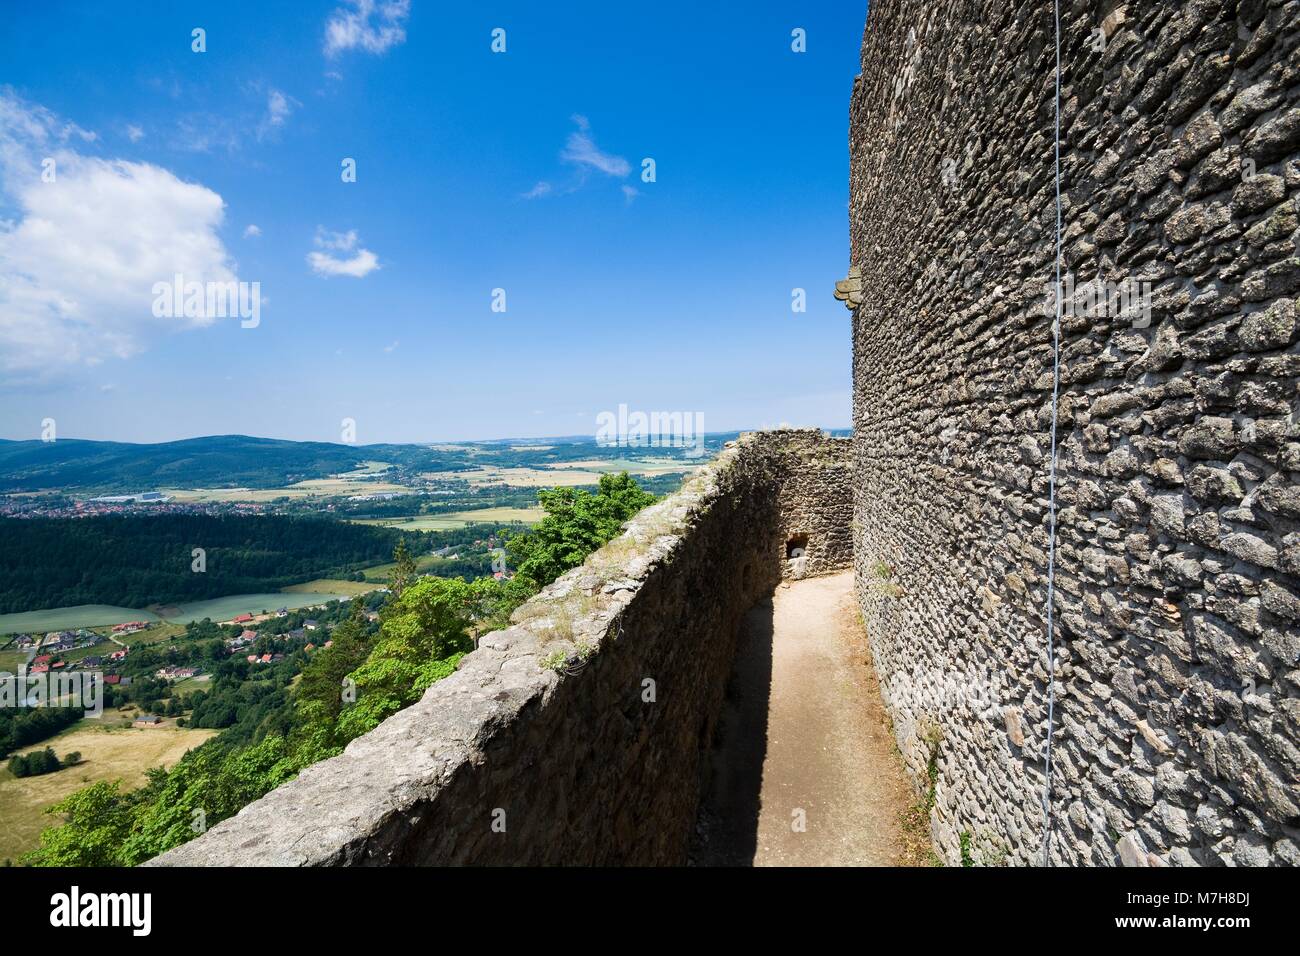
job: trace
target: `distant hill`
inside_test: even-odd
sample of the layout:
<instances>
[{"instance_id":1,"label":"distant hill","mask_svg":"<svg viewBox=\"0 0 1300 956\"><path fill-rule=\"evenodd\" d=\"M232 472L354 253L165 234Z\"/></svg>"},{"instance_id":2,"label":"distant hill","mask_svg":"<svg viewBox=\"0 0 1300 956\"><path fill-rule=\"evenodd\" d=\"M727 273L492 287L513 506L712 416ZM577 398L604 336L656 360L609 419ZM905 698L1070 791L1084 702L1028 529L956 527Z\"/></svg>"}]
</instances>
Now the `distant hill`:
<instances>
[{"instance_id":1,"label":"distant hill","mask_svg":"<svg viewBox=\"0 0 1300 956\"><path fill-rule=\"evenodd\" d=\"M613 450L598 446L591 436L505 439L437 444L391 444L351 445L226 435L202 437L164 443L144 444L73 439L13 441L0 439L0 493L47 490L84 493L136 492L169 488L279 488L295 482L354 471L367 461L386 462L398 468L420 471L444 471L484 467L535 467L594 458L623 457L682 457L682 449L642 447ZM704 444L712 454L739 432L709 433Z\"/></svg>"},{"instance_id":2,"label":"distant hill","mask_svg":"<svg viewBox=\"0 0 1300 956\"><path fill-rule=\"evenodd\" d=\"M147 490L162 487L234 487L269 488L352 470L368 460L397 462L422 450L420 446L356 446L318 442L300 442L242 436L213 436L156 444L133 444L116 442L61 439L53 442L0 440L0 492L51 489L70 490Z\"/></svg>"}]
</instances>

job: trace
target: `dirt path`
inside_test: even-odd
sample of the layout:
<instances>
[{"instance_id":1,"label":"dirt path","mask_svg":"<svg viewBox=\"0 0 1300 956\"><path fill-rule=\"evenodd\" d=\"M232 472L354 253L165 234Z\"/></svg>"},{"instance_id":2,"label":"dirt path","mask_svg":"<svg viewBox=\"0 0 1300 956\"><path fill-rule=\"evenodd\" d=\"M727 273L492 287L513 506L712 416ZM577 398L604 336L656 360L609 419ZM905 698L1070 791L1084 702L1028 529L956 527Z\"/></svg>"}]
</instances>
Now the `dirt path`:
<instances>
[{"instance_id":1,"label":"dirt path","mask_svg":"<svg viewBox=\"0 0 1300 956\"><path fill-rule=\"evenodd\" d=\"M899 863L903 846L900 816L913 798L886 724L852 590L852 573L844 573L785 584L748 615L712 754L712 780L703 802L693 861L702 865L889 865Z\"/></svg>"}]
</instances>

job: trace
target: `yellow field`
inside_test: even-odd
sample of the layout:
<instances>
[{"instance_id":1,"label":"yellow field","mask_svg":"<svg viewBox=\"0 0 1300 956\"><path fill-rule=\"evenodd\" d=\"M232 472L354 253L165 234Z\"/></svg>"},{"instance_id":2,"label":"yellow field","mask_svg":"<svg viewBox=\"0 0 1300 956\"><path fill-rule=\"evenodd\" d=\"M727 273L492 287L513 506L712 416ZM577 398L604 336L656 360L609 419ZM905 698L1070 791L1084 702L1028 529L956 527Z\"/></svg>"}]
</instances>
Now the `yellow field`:
<instances>
[{"instance_id":1,"label":"yellow field","mask_svg":"<svg viewBox=\"0 0 1300 956\"><path fill-rule=\"evenodd\" d=\"M355 595L365 593L374 589L374 585L360 582L332 579L317 579L312 581L285 587L280 590L284 593L313 593Z\"/></svg>"},{"instance_id":2,"label":"yellow field","mask_svg":"<svg viewBox=\"0 0 1300 956\"><path fill-rule=\"evenodd\" d=\"M594 458L552 463L542 467L504 467L482 466L473 470L454 473L456 477L463 478L475 487L496 484L518 487L543 487L596 485L602 474L626 471L633 475L657 475L692 471L700 462L658 458L642 460L621 458L602 459ZM427 478L446 477L450 472L422 474Z\"/></svg>"},{"instance_id":3,"label":"yellow field","mask_svg":"<svg viewBox=\"0 0 1300 956\"><path fill-rule=\"evenodd\" d=\"M515 487L550 487L561 486L594 485L599 482L600 472L580 470L558 472L550 469L481 467L472 471L457 473L457 477L464 478L474 487L499 484Z\"/></svg>"},{"instance_id":4,"label":"yellow field","mask_svg":"<svg viewBox=\"0 0 1300 956\"><path fill-rule=\"evenodd\" d=\"M699 463L669 459L638 460L628 459L588 459L566 462L559 462L548 465L547 469L558 470L576 469L615 473L625 471L633 475L650 475L675 473L693 470Z\"/></svg>"},{"instance_id":5,"label":"yellow field","mask_svg":"<svg viewBox=\"0 0 1300 956\"><path fill-rule=\"evenodd\" d=\"M170 718L163 726L151 729L123 727L106 713L103 720L118 723L119 727L101 726L99 720L83 720L59 736L19 751L23 754L50 745L61 758L68 752L79 751L83 758L81 764L50 774L19 779L12 777L7 770L0 771L0 859L17 859L19 855L38 847L40 829L58 823L57 819L43 811L73 792L97 781L121 779L127 789L144 784L146 770L152 767L173 765L187 752L219 732L215 730L177 728Z\"/></svg>"}]
</instances>

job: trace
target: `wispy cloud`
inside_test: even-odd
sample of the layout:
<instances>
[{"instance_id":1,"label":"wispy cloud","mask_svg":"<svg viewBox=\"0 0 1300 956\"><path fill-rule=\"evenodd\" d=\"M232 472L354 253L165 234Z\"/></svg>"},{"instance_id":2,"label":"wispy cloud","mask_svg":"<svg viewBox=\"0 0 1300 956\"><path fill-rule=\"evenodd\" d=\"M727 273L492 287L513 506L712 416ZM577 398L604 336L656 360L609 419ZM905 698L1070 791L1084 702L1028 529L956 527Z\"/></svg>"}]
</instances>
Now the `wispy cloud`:
<instances>
[{"instance_id":1,"label":"wispy cloud","mask_svg":"<svg viewBox=\"0 0 1300 956\"><path fill-rule=\"evenodd\" d=\"M522 198L527 199L534 199L543 197L549 195L552 191L552 187L550 183L545 181L540 181L531 189L525 193L521 194Z\"/></svg>"},{"instance_id":2,"label":"wispy cloud","mask_svg":"<svg viewBox=\"0 0 1300 956\"><path fill-rule=\"evenodd\" d=\"M368 249L358 248L359 238L355 229L345 233L333 232L318 226L313 242L317 249L310 252L307 257L307 262L316 274L326 278L338 276L361 278L380 267L377 256ZM351 253L346 258L331 253Z\"/></svg>"},{"instance_id":3,"label":"wispy cloud","mask_svg":"<svg viewBox=\"0 0 1300 956\"><path fill-rule=\"evenodd\" d=\"M578 167L583 172L593 169L610 176L621 178L628 175L631 167L625 158L602 151L596 146L588 119L580 114L575 114L572 119L579 128L570 134L560 157L562 161Z\"/></svg>"},{"instance_id":4,"label":"wispy cloud","mask_svg":"<svg viewBox=\"0 0 1300 956\"><path fill-rule=\"evenodd\" d=\"M136 143L145 136L144 131L140 126L132 124L126 126L126 135L132 143Z\"/></svg>"},{"instance_id":5,"label":"wispy cloud","mask_svg":"<svg viewBox=\"0 0 1300 956\"><path fill-rule=\"evenodd\" d=\"M410 0L348 0L348 6L337 8L326 22L324 51L329 57L353 49L360 49L373 54L381 54L406 40L405 24L410 12Z\"/></svg>"},{"instance_id":6,"label":"wispy cloud","mask_svg":"<svg viewBox=\"0 0 1300 956\"><path fill-rule=\"evenodd\" d=\"M282 92L276 89L271 89L268 93L266 110L257 128L257 137L259 141L282 128L292 111L294 102Z\"/></svg>"},{"instance_id":7,"label":"wispy cloud","mask_svg":"<svg viewBox=\"0 0 1300 956\"><path fill-rule=\"evenodd\" d=\"M629 204L634 201L639 194L639 190L629 185L623 184L621 189L625 198L625 202Z\"/></svg>"},{"instance_id":8,"label":"wispy cloud","mask_svg":"<svg viewBox=\"0 0 1300 956\"><path fill-rule=\"evenodd\" d=\"M245 229L243 233L243 238L254 238L262 235L262 230L255 224L249 224Z\"/></svg>"}]
</instances>

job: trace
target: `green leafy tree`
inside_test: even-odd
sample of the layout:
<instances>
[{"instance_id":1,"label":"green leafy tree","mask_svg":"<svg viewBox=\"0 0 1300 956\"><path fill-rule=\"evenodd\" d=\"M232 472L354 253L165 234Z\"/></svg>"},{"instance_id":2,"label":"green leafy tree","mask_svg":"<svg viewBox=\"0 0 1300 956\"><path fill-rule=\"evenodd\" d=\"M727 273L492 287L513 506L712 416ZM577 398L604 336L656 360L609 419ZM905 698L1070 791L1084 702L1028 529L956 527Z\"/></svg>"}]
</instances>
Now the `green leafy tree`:
<instances>
[{"instance_id":1,"label":"green leafy tree","mask_svg":"<svg viewBox=\"0 0 1300 956\"><path fill-rule=\"evenodd\" d=\"M429 685L454 671L457 660L473 647L468 632L473 595L472 586L462 580L425 577L410 585L384 613L379 638L365 662L350 675L356 684L357 702L340 713L337 728L339 740L346 742L374 728L389 715L417 700Z\"/></svg>"},{"instance_id":2,"label":"green leafy tree","mask_svg":"<svg viewBox=\"0 0 1300 956\"><path fill-rule=\"evenodd\" d=\"M519 576L526 578L538 587L551 583L565 571L581 564L588 555L619 534L622 524L656 499L625 473L601 475L596 494L570 488L557 488L538 492L539 502L547 514L531 532L512 536L506 544L507 552Z\"/></svg>"},{"instance_id":3,"label":"green leafy tree","mask_svg":"<svg viewBox=\"0 0 1300 956\"><path fill-rule=\"evenodd\" d=\"M21 862L27 865L100 867L122 865L121 849L131 834L135 801L132 795L120 793L120 781L101 781L74 793L46 811L52 814L66 814L66 822L61 826L49 827L42 832L40 848L22 856Z\"/></svg>"},{"instance_id":4,"label":"green leafy tree","mask_svg":"<svg viewBox=\"0 0 1300 956\"><path fill-rule=\"evenodd\" d=\"M392 554L395 565L390 581L390 589L396 595L400 596L407 586L416 578L417 570L415 561L407 549L405 538L401 538Z\"/></svg>"}]
</instances>

